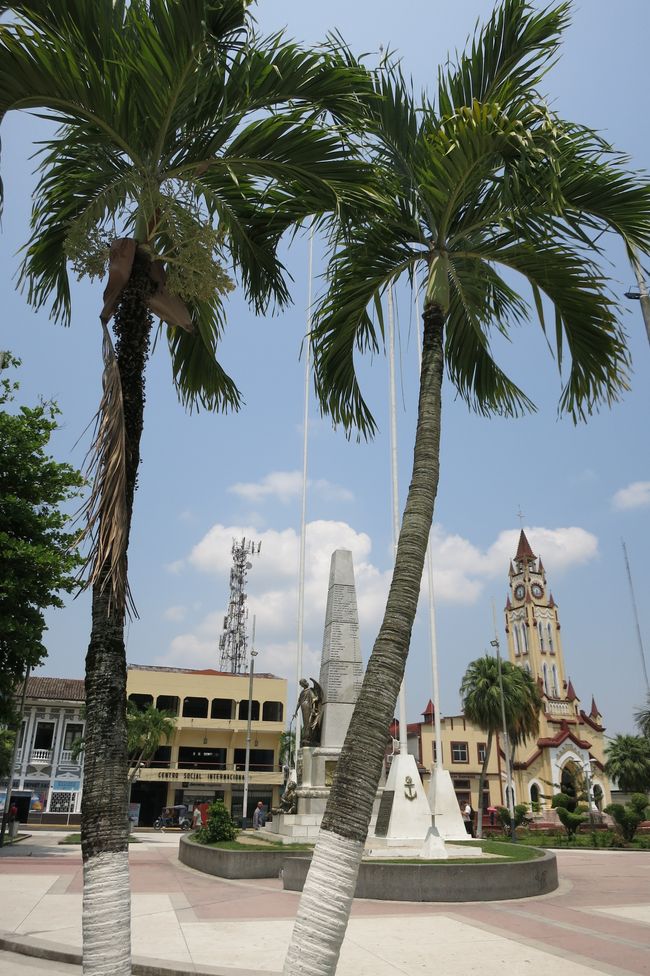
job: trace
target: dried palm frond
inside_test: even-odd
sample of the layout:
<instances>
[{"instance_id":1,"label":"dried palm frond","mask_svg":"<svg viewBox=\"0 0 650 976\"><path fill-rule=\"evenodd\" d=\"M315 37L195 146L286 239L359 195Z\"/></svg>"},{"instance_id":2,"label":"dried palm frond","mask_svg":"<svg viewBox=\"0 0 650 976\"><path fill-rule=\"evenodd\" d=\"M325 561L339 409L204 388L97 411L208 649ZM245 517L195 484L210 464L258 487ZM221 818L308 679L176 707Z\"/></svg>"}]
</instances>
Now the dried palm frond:
<instances>
[{"instance_id":1,"label":"dried palm frond","mask_svg":"<svg viewBox=\"0 0 650 976\"><path fill-rule=\"evenodd\" d=\"M137 616L128 585L126 556L129 530L126 497L126 459L124 413L121 382L115 351L106 322L102 316L103 343L102 352L104 367L102 378L102 399L94 419L95 429L93 442L86 458L86 471L88 479L93 485L90 497L79 513L87 521L79 541L90 540L90 549L81 571L83 576L89 571L81 586L82 590L96 584L109 589L109 612Z\"/></svg>"}]
</instances>

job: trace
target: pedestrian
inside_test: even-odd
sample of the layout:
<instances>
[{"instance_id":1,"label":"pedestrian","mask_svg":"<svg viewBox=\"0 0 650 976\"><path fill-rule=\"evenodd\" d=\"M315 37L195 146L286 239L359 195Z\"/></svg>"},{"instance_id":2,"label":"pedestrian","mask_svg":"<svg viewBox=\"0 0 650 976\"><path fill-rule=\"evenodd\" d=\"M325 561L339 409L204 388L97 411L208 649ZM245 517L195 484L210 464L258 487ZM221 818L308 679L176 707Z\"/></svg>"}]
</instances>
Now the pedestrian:
<instances>
[{"instance_id":1,"label":"pedestrian","mask_svg":"<svg viewBox=\"0 0 650 976\"><path fill-rule=\"evenodd\" d=\"M203 820L201 810L199 805L195 803L192 817L193 829L196 830L200 829L203 825Z\"/></svg>"},{"instance_id":2,"label":"pedestrian","mask_svg":"<svg viewBox=\"0 0 650 976\"><path fill-rule=\"evenodd\" d=\"M254 829L258 830L264 826L266 822L266 814L263 802L259 801L255 809L253 816L253 825Z\"/></svg>"},{"instance_id":3,"label":"pedestrian","mask_svg":"<svg viewBox=\"0 0 650 976\"><path fill-rule=\"evenodd\" d=\"M473 816L474 812L468 799L463 809L463 818L465 825L466 832L472 837L474 837Z\"/></svg>"},{"instance_id":4,"label":"pedestrian","mask_svg":"<svg viewBox=\"0 0 650 976\"><path fill-rule=\"evenodd\" d=\"M16 803L12 802L10 807L8 816L9 836L12 842L13 842L16 836L18 825L18 809Z\"/></svg>"}]
</instances>

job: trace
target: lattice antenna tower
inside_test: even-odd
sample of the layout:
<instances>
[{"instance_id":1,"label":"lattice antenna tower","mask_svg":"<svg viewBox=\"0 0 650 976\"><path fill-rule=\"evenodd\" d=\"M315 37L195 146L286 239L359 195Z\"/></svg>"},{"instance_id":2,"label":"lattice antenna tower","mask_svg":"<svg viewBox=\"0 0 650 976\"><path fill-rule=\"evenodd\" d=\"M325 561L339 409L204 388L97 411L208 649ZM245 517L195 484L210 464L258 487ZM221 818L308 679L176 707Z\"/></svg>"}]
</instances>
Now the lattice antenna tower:
<instances>
[{"instance_id":1,"label":"lattice antenna tower","mask_svg":"<svg viewBox=\"0 0 650 976\"><path fill-rule=\"evenodd\" d=\"M233 563L230 574L230 595L227 613L223 622L223 632L219 639L220 661L220 670L235 674L247 671L247 624L248 616L246 586L248 570L252 568L251 558L261 552L261 543L244 538L239 541L233 539L232 550Z\"/></svg>"}]
</instances>

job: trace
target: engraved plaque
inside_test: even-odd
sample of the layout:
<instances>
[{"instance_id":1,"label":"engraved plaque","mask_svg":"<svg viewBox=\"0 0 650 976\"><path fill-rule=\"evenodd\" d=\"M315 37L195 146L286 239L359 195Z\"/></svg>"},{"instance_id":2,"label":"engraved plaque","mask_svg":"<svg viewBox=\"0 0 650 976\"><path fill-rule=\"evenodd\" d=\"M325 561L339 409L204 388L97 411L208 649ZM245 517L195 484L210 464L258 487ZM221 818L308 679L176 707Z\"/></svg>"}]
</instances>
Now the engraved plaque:
<instances>
[{"instance_id":1,"label":"engraved plaque","mask_svg":"<svg viewBox=\"0 0 650 976\"><path fill-rule=\"evenodd\" d=\"M336 761L325 761L325 787L331 787L332 785L337 763Z\"/></svg>"},{"instance_id":2,"label":"engraved plaque","mask_svg":"<svg viewBox=\"0 0 650 976\"><path fill-rule=\"evenodd\" d=\"M386 837L390 821L391 812L394 799L394 790L384 790L381 799L375 829L375 836L380 837Z\"/></svg>"}]
</instances>

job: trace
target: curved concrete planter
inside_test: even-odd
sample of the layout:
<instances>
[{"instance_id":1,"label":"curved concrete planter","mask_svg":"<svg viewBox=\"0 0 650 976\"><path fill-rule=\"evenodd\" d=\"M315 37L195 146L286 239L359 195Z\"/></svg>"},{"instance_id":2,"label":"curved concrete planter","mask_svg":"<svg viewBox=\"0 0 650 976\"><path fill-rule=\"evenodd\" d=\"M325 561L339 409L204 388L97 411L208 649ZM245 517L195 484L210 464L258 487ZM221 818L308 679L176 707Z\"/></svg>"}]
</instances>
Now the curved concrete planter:
<instances>
[{"instance_id":1,"label":"curved concrete planter","mask_svg":"<svg viewBox=\"0 0 650 976\"><path fill-rule=\"evenodd\" d=\"M354 897L382 900L432 902L488 901L523 898L548 893L558 888L557 860L553 852L546 852L536 860L503 863L488 861L476 864L472 863L405 864L397 863L384 864L365 861L361 865ZM309 868L310 858L302 856L285 862L283 870L283 883L286 890L301 891Z\"/></svg>"},{"instance_id":2,"label":"curved concrete planter","mask_svg":"<svg viewBox=\"0 0 650 976\"><path fill-rule=\"evenodd\" d=\"M557 860L554 853L547 851L535 860L515 862L484 861L480 863L444 863L430 864L362 862L354 897L380 900L438 902L488 901L530 897L554 891L558 886ZM304 851L251 849L246 851L235 851L204 846L193 843L185 836L180 837L179 860L187 866L208 874L229 879L251 879L276 878L282 874L285 890L301 891L312 859Z\"/></svg>"},{"instance_id":3,"label":"curved concrete planter","mask_svg":"<svg viewBox=\"0 0 650 976\"><path fill-rule=\"evenodd\" d=\"M287 860L300 856L304 857L305 851L251 849L250 851L240 851L215 848L194 843L186 836L181 836L179 847L179 860L185 865L208 874L229 879L249 879L278 878Z\"/></svg>"}]
</instances>

